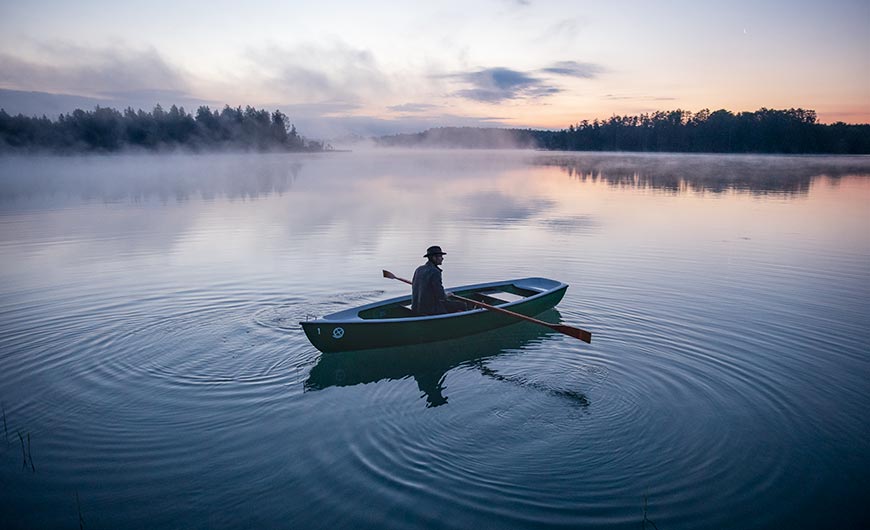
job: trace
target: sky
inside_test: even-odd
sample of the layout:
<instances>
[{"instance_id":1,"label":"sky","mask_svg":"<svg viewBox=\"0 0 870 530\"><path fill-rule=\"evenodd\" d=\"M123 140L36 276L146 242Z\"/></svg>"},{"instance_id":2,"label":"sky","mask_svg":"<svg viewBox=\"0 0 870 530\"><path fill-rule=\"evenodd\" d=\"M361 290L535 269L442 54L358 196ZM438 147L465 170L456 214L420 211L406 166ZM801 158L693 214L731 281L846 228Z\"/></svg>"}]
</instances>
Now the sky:
<instances>
[{"instance_id":1,"label":"sky","mask_svg":"<svg viewBox=\"0 0 870 530\"><path fill-rule=\"evenodd\" d=\"M583 120L672 109L753 111L763 107L816 109L820 122L870 123L870 0L594 1L505 0L416 2L309 0L304 2L263 0L207 1L0 0L0 106L13 113L54 113L92 105L143 108L176 104L193 113L197 107L250 106L284 111L304 136L325 138L353 134L365 136L418 131L437 126L474 126L560 129Z\"/></svg>"}]
</instances>

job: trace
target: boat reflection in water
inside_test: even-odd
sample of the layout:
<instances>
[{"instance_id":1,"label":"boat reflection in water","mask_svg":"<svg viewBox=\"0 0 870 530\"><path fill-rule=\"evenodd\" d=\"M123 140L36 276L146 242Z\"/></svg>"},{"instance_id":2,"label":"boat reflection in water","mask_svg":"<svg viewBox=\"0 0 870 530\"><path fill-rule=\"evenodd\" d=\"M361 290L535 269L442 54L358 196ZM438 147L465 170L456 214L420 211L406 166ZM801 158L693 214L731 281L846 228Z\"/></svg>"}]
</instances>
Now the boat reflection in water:
<instances>
[{"instance_id":1,"label":"boat reflection in water","mask_svg":"<svg viewBox=\"0 0 870 530\"><path fill-rule=\"evenodd\" d=\"M585 395L577 392L554 389L531 382L521 377L503 375L486 365L486 361L507 352L517 352L561 335L543 326L523 322L463 338L412 346L322 354L304 384L304 391L314 391L334 387L340 387L413 377L424 396L429 408L446 404L449 398L443 394L446 373L459 366L477 367L483 375L498 380L536 389L568 399L583 407L590 405ZM560 322L560 313L553 308L537 317L549 322Z\"/></svg>"}]
</instances>

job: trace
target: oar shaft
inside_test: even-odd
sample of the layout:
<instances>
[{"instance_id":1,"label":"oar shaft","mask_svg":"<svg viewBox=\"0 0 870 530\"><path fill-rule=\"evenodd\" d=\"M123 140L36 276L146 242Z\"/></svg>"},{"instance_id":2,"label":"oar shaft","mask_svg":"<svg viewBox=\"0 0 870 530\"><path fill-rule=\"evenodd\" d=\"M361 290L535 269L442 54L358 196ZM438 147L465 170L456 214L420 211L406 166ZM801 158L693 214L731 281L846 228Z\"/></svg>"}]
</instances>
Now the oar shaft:
<instances>
[{"instance_id":1,"label":"oar shaft","mask_svg":"<svg viewBox=\"0 0 870 530\"><path fill-rule=\"evenodd\" d=\"M491 311L499 312L516 318L547 327L556 331L573 337L591 344L591 333L585 330L561 324L553 324L495 306L453 294L452 297Z\"/></svg>"}]
</instances>

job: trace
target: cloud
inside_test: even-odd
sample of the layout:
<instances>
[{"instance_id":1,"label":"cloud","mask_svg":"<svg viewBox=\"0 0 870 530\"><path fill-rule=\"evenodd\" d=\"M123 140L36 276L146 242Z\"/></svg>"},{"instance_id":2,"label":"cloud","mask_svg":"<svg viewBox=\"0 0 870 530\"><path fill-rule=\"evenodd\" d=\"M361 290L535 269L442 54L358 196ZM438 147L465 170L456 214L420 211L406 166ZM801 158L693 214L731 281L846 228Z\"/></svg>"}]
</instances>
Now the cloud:
<instances>
[{"instance_id":1,"label":"cloud","mask_svg":"<svg viewBox=\"0 0 870 530\"><path fill-rule=\"evenodd\" d=\"M268 46L246 51L244 62L212 79L199 79L173 64L154 48L132 48L124 46L93 48L54 42L37 42L14 52L0 51L0 89L74 96L98 99L104 105L153 107L156 103L185 105L191 107L201 104L221 107L225 101L231 105L262 105L266 102L321 104L325 102L334 103L333 112L349 111L365 102L377 101L394 93L395 78L382 71L375 57L370 51L336 42L321 44L304 44L292 47ZM220 94L221 102L195 96L196 89L205 89L212 94Z\"/></svg>"},{"instance_id":2,"label":"cloud","mask_svg":"<svg viewBox=\"0 0 870 530\"><path fill-rule=\"evenodd\" d=\"M547 68L541 69L542 72L564 76L588 79L595 78L606 70L602 66L592 63L585 63L574 61L560 61Z\"/></svg>"},{"instance_id":3,"label":"cloud","mask_svg":"<svg viewBox=\"0 0 870 530\"><path fill-rule=\"evenodd\" d=\"M326 44L305 44L290 48L277 46L248 51L247 55L252 71L245 81L259 83L259 91L269 94L272 99L289 99L301 102L313 102L330 101L354 103L381 98L393 92L394 80L382 70L372 52L336 41Z\"/></svg>"},{"instance_id":4,"label":"cloud","mask_svg":"<svg viewBox=\"0 0 870 530\"><path fill-rule=\"evenodd\" d=\"M283 110L294 114L298 112L302 113L313 114L320 116L338 116L350 113L360 108L360 104L338 101L324 101L316 103L310 103L288 104L280 103L268 105L269 107L278 105Z\"/></svg>"},{"instance_id":5,"label":"cloud","mask_svg":"<svg viewBox=\"0 0 870 530\"><path fill-rule=\"evenodd\" d=\"M588 24L582 19L578 18L565 18L549 26L541 33L536 36L536 41L557 39L562 40L573 41L578 35L583 27Z\"/></svg>"},{"instance_id":6,"label":"cloud","mask_svg":"<svg viewBox=\"0 0 870 530\"><path fill-rule=\"evenodd\" d=\"M96 106L108 106L109 102L104 99L91 98L72 95L0 89L0 108L12 115L21 114L27 116L40 116L44 115L50 118L55 118L60 114L72 112L76 109L92 109Z\"/></svg>"},{"instance_id":7,"label":"cloud","mask_svg":"<svg viewBox=\"0 0 870 530\"><path fill-rule=\"evenodd\" d=\"M65 93L98 98L120 93L148 90L172 91L178 94L189 94L189 85L184 74L169 64L155 49L127 49L120 47L99 49L68 45L40 45L38 58L0 52L0 87L16 90L33 90L58 93Z\"/></svg>"},{"instance_id":8,"label":"cloud","mask_svg":"<svg viewBox=\"0 0 870 530\"><path fill-rule=\"evenodd\" d=\"M562 91L557 87L546 83L540 78L527 73L502 67L497 67L476 71L451 75L451 77L471 87L455 92L455 95L468 99L484 102L497 103L505 100L542 97L552 95Z\"/></svg>"},{"instance_id":9,"label":"cloud","mask_svg":"<svg viewBox=\"0 0 870 530\"><path fill-rule=\"evenodd\" d=\"M123 107L131 106L135 108L151 109L155 105L160 104L165 107L175 105L186 108L189 112L202 105L213 107L224 106L221 102L194 96L183 90L140 89L136 90L107 92L104 94L116 104Z\"/></svg>"},{"instance_id":10,"label":"cloud","mask_svg":"<svg viewBox=\"0 0 870 530\"><path fill-rule=\"evenodd\" d=\"M503 67L496 67L445 76L470 86L453 93L457 96L476 101L497 103L508 100L545 97L557 94L564 90L547 78L550 76L556 76L586 79L594 79L607 70L598 64L573 61L561 61L532 72L525 72Z\"/></svg>"},{"instance_id":11,"label":"cloud","mask_svg":"<svg viewBox=\"0 0 870 530\"><path fill-rule=\"evenodd\" d=\"M388 106L387 109L391 111L403 113L420 113L429 111L440 107L438 105L422 103L407 103L398 105Z\"/></svg>"},{"instance_id":12,"label":"cloud","mask_svg":"<svg viewBox=\"0 0 870 530\"><path fill-rule=\"evenodd\" d=\"M645 95L622 95L606 94L603 99L612 100L643 101L672 101L678 98L672 97L657 96Z\"/></svg>"}]
</instances>

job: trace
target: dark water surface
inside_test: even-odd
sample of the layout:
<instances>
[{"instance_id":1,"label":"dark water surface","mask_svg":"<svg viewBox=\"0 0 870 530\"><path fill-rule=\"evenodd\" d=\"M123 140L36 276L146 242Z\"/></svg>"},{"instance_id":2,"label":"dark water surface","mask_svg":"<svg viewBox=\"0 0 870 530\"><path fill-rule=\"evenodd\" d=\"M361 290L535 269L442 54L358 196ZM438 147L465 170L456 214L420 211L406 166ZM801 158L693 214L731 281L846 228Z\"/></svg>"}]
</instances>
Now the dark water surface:
<instances>
[{"instance_id":1,"label":"dark water surface","mask_svg":"<svg viewBox=\"0 0 870 530\"><path fill-rule=\"evenodd\" d=\"M870 517L870 158L623 155L451 151L317 155L113 156L86 158L0 158L0 390L4 419L0 453L0 528L653 528L868 528ZM462 340L365 354L322 355L308 343L297 321L407 292L405 284L380 278L382 267L408 278L431 243L444 246L447 286L540 275L571 284L563 303L541 317L592 330L592 345L525 323Z\"/></svg>"}]
</instances>

